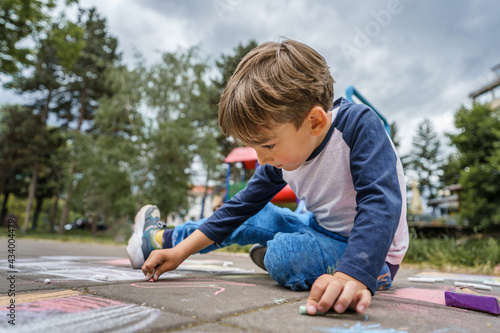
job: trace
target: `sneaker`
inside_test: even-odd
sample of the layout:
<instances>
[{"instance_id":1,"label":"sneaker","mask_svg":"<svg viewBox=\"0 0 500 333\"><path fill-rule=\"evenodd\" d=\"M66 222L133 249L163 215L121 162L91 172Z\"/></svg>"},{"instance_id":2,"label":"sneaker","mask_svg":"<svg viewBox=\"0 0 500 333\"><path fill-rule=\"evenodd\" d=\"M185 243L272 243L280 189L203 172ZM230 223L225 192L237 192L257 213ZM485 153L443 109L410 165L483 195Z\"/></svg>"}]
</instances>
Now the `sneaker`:
<instances>
[{"instance_id":1,"label":"sneaker","mask_svg":"<svg viewBox=\"0 0 500 333\"><path fill-rule=\"evenodd\" d=\"M264 258L268 248L259 244L254 244L250 250L249 255L253 262L262 269L267 271L267 270L264 264Z\"/></svg>"},{"instance_id":2,"label":"sneaker","mask_svg":"<svg viewBox=\"0 0 500 333\"><path fill-rule=\"evenodd\" d=\"M163 229L166 229L166 224L160 220L160 210L155 206L151 205L147 205L142 207L135 217L134 231L128 243L126 250L132 266L135 269L141 268L145 261L153 250L162 248L162 244L160 244L154 239L157 232Z\"/></svg>"}]
</instances>

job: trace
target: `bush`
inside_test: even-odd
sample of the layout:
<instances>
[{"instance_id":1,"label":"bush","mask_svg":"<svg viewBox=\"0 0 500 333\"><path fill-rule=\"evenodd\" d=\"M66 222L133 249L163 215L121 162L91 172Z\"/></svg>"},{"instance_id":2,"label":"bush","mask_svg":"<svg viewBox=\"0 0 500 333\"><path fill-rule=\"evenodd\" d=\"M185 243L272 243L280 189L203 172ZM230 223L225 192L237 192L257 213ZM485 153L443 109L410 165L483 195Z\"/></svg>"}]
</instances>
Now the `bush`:
<instances>
[{"instance_id":1,"label":"bush","mask_svg":"<svg viewBox=\"0 0 500 333\"><path fill-rule=\"evenodd\" d=\"M443 269L452 267L471 268L476 271L480 271L484 273L493 273L496 265L500 263L500 240L490 237L479 235L465 238L454 238L450 237L438 238L419 238L413 235L410 240L410 245L404 260L405 263L419 264Z\"/></svg>"}]
</instances>

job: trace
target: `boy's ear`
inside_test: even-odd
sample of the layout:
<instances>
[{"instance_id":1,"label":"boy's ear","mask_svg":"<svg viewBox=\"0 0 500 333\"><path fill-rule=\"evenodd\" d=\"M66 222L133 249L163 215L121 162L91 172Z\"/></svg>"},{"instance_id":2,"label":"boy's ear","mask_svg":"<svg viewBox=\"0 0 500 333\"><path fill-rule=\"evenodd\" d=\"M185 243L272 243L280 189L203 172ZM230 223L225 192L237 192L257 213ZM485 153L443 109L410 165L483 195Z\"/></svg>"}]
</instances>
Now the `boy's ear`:
<instances>
[{"instance_id":1,"label":"boy's ear","mask_svg":"<svg viewBox=\"0 0 500 333\"><path fill-rule=\"evenodd\" d=\"M309 121L311 133L315 136L319 136L323 131L324 129L328 124L328 118L327 114L323 109L322 107L318 106L314 106L310 111L307 116L307 120Z\"/></svg>"}]
</instances>

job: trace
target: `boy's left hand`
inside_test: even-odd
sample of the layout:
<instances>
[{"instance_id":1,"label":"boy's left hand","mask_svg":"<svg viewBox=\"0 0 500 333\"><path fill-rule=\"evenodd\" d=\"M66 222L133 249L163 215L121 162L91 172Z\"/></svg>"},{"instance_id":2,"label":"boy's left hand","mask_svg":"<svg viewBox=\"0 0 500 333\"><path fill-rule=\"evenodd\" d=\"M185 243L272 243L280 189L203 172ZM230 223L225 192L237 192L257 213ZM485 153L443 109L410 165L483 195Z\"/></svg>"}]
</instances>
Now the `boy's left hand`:
<instances>
[{"instance_id":1,"label":"boy's left hand","mask_svg":"<svg viewBox=\"0 0 500 333\"><path fill-rule=\"evenodd\" d=\"M308 314L313 315L318 311L325 313L333 307L334 311L338 313L342 313L348 308L355 310L361 314L371 303L371 293L364 284L348 275L337 271L334 275L327 274L321 275L314 283L311 289L310 295L307 302L307 310Z\"/></svg>"}]
</instances>

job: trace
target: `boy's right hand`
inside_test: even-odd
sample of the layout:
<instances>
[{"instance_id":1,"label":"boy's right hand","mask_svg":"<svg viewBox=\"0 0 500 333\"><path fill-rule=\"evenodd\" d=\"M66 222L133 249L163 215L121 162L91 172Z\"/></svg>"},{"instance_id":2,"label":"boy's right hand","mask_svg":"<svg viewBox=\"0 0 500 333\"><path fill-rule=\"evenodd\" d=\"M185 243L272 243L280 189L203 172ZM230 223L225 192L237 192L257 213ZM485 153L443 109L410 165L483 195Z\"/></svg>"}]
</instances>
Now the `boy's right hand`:
<instances>
[{"instance_id":1,"label":"boy's right hand","mask_svg":"<svg viewBox=\"0 0 500 333\"><path fill-rule=\"evenodd\" d=\"M317 278L313 285L306 305L308 314L313 315L318 311L325 313L333 307L334 311L338 313L342 313L348 308L361 313L370 306L371 300L371 293L365 285L358 280L342 272L337 272L334 274L324 274Z\"/></svg>"},{"instance_id":2,"label":"boy's right hand","mask_svg":"<svg viewBox=\"0 0 500 333\"><path fill-rule=\"evenodd\" d=\"M153 277L153 281L157 281L160 276L164 273L175 269L192 254L202 250L203 249L213 243L210 239L199 230L195 230L193 233L173 248L157 250L152 251L148 258L142 266L142 270L148 281Z\"/></svg>"},{"instance_id":3,"label":"boy's right hand","mask_svg":"<svg viewBox=\"0 0 500 333\"><path fill-rule=\"evenodd\" d=\"M178 249L174 248L166 249L156 250L152 251L150 255L143 265L142 270L145 276L145 280L149 281L153 277L153 281L157 281L162 274L168 271L176 269L186 258Z\"/></svg>"}]
</instances>

